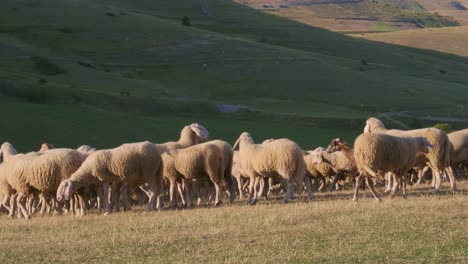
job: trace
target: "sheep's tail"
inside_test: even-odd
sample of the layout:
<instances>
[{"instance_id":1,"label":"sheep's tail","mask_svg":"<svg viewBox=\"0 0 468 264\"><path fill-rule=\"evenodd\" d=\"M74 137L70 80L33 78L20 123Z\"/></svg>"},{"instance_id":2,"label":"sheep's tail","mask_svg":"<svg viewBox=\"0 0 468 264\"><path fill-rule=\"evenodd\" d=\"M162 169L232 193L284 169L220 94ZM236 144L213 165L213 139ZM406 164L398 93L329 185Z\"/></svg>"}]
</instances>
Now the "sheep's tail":
<instances>
[{"instance_id":1,"label":"sheep's tail","mask_svg":"<svg viewBox=\"0 0 468 264\"><path fill-rule=\"evenodd\" d=\"M378 177L376 173L369 167L367 165L363 165L362 168L373 177L376 178Z\"/></svg>"},{"instance_id":2,"label":"sheep's tail","mask_svg":"<svg viewBox=\"0 0 468 264\"><path fill-rule=\"evenodd\" d=\"M428 130L432 132L426 134L426 138L430 138L431 143L433 144L433 148L430 148L427 156L432 168L439 172L441 175L444 171L450 164L450 156L451 144L449 140L447 135L442 131L436 131L439 133L433 133L432 130Z\"/></svg>"}]
</instances>

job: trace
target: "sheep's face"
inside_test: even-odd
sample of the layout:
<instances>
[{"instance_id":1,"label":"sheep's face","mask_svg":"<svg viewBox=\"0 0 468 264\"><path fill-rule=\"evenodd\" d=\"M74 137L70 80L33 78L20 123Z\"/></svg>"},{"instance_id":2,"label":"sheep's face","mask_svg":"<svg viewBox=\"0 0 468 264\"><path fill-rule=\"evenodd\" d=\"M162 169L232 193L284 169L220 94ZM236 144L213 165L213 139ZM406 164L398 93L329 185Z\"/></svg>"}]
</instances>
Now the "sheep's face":
<instances>
[{"instance_id":1,"label":"sheep's face","mask_svg":"<svg viewBox=\"0 0 468 264\"><path fill-rule=\"evenodd\" d=\"M57 194L56 197L59 202L63 200L70 200L71 197L73 193L73 186L72 182L68 180L65 180L61 182L57 190Z\"/></svg>"},{"instance_id":2,"label":"sheep's face","mask_svg":"<svg viewBox=\"0 0 468 264\"><path fill-rule=\"evenodd\" d=\"M312 158L312 163L315 164L319 164L323 162L323 158L322 154L323 148L318 148L311 152L309 152Z\"/></svg>"},{"instance_id":3,"label":"sheep's face","mask_svg":"<svg viewBox=\"0 0 468 264\"><path fill-rule=\"evenodd\" d=\"M248 142L252 144L254 144L253 138L251 136L248 132L243 132L234 144L233 149L237 149L235 148L242 142Z\"/></svg>"}]
</instances>

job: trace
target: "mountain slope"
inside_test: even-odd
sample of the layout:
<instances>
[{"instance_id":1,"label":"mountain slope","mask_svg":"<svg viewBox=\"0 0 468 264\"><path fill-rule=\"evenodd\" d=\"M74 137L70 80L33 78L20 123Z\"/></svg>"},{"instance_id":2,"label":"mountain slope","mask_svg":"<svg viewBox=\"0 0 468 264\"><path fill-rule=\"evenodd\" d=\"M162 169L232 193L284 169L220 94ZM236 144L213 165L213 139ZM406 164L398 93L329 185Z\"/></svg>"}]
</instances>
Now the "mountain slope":
<instances>
[{"instance_id":1,"label":"mountain slope","mask_svg":"<svg viewBox=\"0 0 468 264\"><path fill-rule=\"evenodd\" d=\"M467 110L458 106L465 103L466 93L468 60L460 57L360 40L260 12L240 4L223 0L177 0L173 1L145 0L134 2L119 0L56 0L44 2L5 0L0 5L0 94L10 109L24 107L22 101L45 105L54 105L48 110L52 113L64 105L97 113L103 111L112 113L127 112L132 116L141 114L157 116L160 121L182 116L192 120L230 119L214 124L230 127L230 132L223 131L220 136L232 136L250 128L243 120L255 123L265 119L303 132L315 129L348 129L351 135L360 130L362 118L380 112L404 112L416 116L430 114L464 116ZM243 105L255 112L220 113L219 104ZM109 119L109 123L97 123L89 119L82 120L100 126L103 134L113 131L111 124L122 118ZM19 124L6 128L7 124L2 124L3 137L12 139ZM21 134L25 144L39 141L34 135ZM121 137L106 138L100 146L121 142ZM56 128L60 142L67 142L61 131L69 129L66 125ZM318 143L318 139L308 138L304 134L299 141L303 143ZM92 137L92 131L84 129L81 142ZM189 16L191 26L181 26L182 16ZM287 127L278 129L277 136L286 136ZM172 138L168 133L153 140L161 141ZM267 136L257 125L252 131ZM142 122L133 125L137 130L146 127ZM32 109L31 118L41 116ZM71 119L80 112L72 111ZM44 135L47 126L41 126ZM64 117L60 122L67 123Z\"/></svg>"}]
</instances>

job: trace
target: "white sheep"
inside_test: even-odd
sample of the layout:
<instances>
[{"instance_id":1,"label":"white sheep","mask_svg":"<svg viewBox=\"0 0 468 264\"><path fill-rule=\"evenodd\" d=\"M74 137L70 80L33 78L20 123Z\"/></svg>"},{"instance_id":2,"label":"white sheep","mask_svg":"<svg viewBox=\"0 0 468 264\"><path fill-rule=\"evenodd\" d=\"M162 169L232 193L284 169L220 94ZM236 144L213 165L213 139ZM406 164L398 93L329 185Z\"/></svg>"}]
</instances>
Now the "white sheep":
<instances>
[{"instance_id":1,"label":"white sheep","mask_svg":"<svg viewBox=\"0 0 468 264\"><path fill-rule=\"evenodd\" d=\"M392 196L394 196L401 181L409 170L413 167L416 161L416 156L419 152L428 153L428 148L434 147L425 137L400 137L383 134L364 133L357 137L354 144L354 156L359 173L359 175L356 179L356 186L353 200L357 202L359 188L363 179L366 178L366 183L377 200L381 200L374 188L371 177L377 179L377 171L388 172L392 172L396 175L397 179L392 190ZM406 186L403 181L403 192L406 197Z\"/></svg>"},{"instance_id":2,"label":"white sheep","mask_svg":"<svg viewBox=\"0 0 468 264\"><path fill-rule=\"evenodd\" d=\"M450 154L451 144L447 135L442 130L434 128L426 128L406 131L394 129L387 130L382 122L375 118L370 118L366 121L366 125L364 129L364 133L381 133L403 137L425 137L434 147L430 149L426 156L428 160L427 164L432 170L436 180L434 192L439 192L441 181L441 174L446 173L450 180L451 188L454 192L457 189L453 171L450 166Z\"/></svg>"},{"instance_id":3,"label":"white sheep","mask_svg":"<svg viewBox=\"0 0 468 264\"><path fill-rule=\"evenodd\" d=\"M191 180L202 180L207 179L211 180L215 187L216 194L215 201L215 206L220 205L220 188L227 185L225 174L225 166L224 155L221 149L217 146L209 142L201 144L195 145L187 148L170 150L161 155L164 166L163 176L168 179L170 183L169 194L170 192L170 201L171 207L174 207L175 189L176 185L184 183L184 186L187 188L186 193L186 200L182 202L190 208L192 205L190 192Z\"/></svg>"},{"instance_id":4,"label":"white sheep","mask_svg":"<svg viewBox=\"0 0 468 264\"><path fill-rule=\"evenodd\" d=\"M263 177L278 176L283 179L287 186L287 192L283 200L285 202L292 198L295 186L299 191L302 185L305 172L305 165L301 148L294 142L288 139L278 139L266 144L255 144L253 139L249 133L243 132L234 145L234 149L239 145L240 161L242 168L250 178L249 195L249 204L256 204L256 198L253 198L254 186L256 177Z\"/></svg>"},{"instance_id":5,"label":"white sheep","mask_svg":"<svg viewBox=\"0 0 468 264\"><path fill-rule=\"evenodd\" d=\"M84 186L91 184L103 184L104 194L108 194L110 183L120 186L114 189L120 189L121 183L126 183L132 186L139 186L147 183L149 202L146 209L148 211L153 210L156 197L160 195L162 184L162 162L159 150L154 143L146 141L145 142L125 144L113 149L99 150L91 153L82 165L69 179L62 181L57 191L57 200L69 200L75 191ZM104 205L108 213L112 213L112 207L108 204L108 199L104 199Z\"/></svg>"}]
</instances>

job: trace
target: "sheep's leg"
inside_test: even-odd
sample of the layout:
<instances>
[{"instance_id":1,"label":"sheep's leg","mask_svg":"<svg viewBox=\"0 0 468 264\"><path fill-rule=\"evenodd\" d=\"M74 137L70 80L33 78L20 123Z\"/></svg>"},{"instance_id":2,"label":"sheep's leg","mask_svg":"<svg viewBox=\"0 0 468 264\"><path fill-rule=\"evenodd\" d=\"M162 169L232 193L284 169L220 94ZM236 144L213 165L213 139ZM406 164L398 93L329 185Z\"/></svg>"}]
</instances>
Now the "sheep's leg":
<instances>
[{"instance_id":1,"label":"sheep's leg","mask_svg":"<svg viewBox=\"0 0 468 264\"><path fill-rule=\"evenodd\" d=\"M243 200L243 180L241 175L240 177L236 178L237 180L238 187L239 197L240 200Z\"/></svg>"},{"instance_id":2,"label":"sheep's leg","mask_svg":"<svg viewBox=\"0 0 468 264\"><path fill-rule=\"evenodd\" d=\"M318 192L322 192L326 186L326 181L325 177L321 176L320 179L320 186L318 188Z\"/></svg>"},{"instance_id":3,"label":"sheep's leg","mask_svg":"<svg viewBox=\"0 0 468 264\"><path fill-rule=\"evenodd\" d=\"M454 172L451 166L447 166L449 167L446 167L445 172L447 175L450 181L451 186L451 190L453 191L457 191L456 181L455 177Z\"/></svg>"},{"instance_id":4,"label":"sheep's leg","mask_svg":"<svg viewBox=\"0 0 468 264\"><path fill-rule=\"evenodd\" d=\"M382 200L378 194L377 193L375 189L373 181L370 178L366 177L366 184L370 190L374 197L377 201L381 202Z\"/></svg>"},{"instance_id":5,"label":"sheep's leg","mask_svg":"<svg viewBox=\"0 0 468 264\"><path fill-rule=\"evenodd\" d=\"M256 197L253 197L254 193L255 181L255 176L251 176L250 178L249 187L248 204L253 205L256 203Z\"/></svg>"},{"instance_id":6,"label":"sheep's leg","mask_svg":"<svg viewBox=\"0 0 468 264\"><path fill-rule=\"evenodd\" d=\"M183 180L182 185L179 184L178 186L179 188L179 192L180 196L183 206L187 206L185 207L190 208L193 206L192 199L193 194L192 189L194 182L193 182L189 180ZM200 196L199 193L198 196ZM185 198L184 196L185 193Z\"/></svg>"},{"instance_id":7,"label":"sheep's leg","mask_svg":"<svg viewBox=\"0 0 468 264\"><path fill-rule=\"evenodd\" d=\"M3 199L2 200L1 205L9 212L11 210L9 205L7 205L8 200L9 202L10 196L11 195L4 195Z\"/></svg>"},{"instance_id":8,"label":"sheep's leg","mask_svg":"<svg viewBox=\"0 0 468 264\"><path fill-rule=\"evenodd\" d=\"M16 211L16 205L17 207L16 199L18 195L18 193L13 194L10 198L10 211L8 217L13 218Z\"/></svg>"},{"instance_id":9,"label":"sheep's leg","mask_svg":"<svg viewBox=\"0 0 468 264\"><path fill-rule=\"evenodd\" d=\"M187 184L185 184L185 188L183 188L182 183L177 183L177 189L179 196L181 200L181 202L184 207L188 207L186 200L184 197L184 193L187 198L190 195L186 192L184 192L184 189L187 190Z\"/></svg>"},{"instance_id":10,"label":"sheep's leg","mask_svg":"<svg viewBox=\"0 0 468 264\"><path fill-rule=\"evenodd\" d=\"M263 194L265 187L265 178L263 177L259 178L258 179L258 185L259 189L258 187L257 198L260 199L263 195Z\"/></svg>"},{"instance_id":11,"label":"sheep's leg","mask_svg":"<svg viewBox=\"0 0 468 264\"><path fill-rule=\"evenodd\" d=\"M359 190L363 180L363 176L361 173L360 175L356 177L356 183L355 187L353 200L354 202L358 202L359 196L358 197L359 193Z\"/></svg>"},{"instance_id":12,"label":"sheep's leg","mask_svg":"<svg viewBox=\"0 0 468 264\"><path fill-rule=\"evenodd\" d=\"M106 214L108 214L112 212L112 209L109 202L109 182L106 182L102 184L103 190L103 199L102 199L104 203L104 207L106 211L105 215Z\"/></svg>"},{"instance_id":13,"label":"sheep's leg","mask_svg":"<svg viewBox=\"0 0 468 264\"><path fill-rule=\"evenodd\" d=\"M292 198L294 194L294 190L295 186L291 177L290 176L286 182L285 180L286 186L287 184L287 189L286 193L282 202L285 203L286 203Z\"/></svg>"},{"instance_id":14,"label":"sheep's leg","mask_svg":"<svg viewBox=\"0 0 468 264\"><path fill-rule=\"evenodd\" d=\"M384 192L384 194L387 194L391 192L393 180L393 176L392 173L388 172L385 175L386 184L386 188Z\"/></svg>"},{"instance_id":15,"label":"sheep's leg","mask_svg":"<svg viewBox=\"0 0 468 264\"><path fill-rule=\"evenodd\" d=\"M402 185L403 197L404 198L406 199L407 197L407 177L405 176L401 176L403 177L400 177Z\"/></svg>"},{"instance_id":16,"label":"sheep's leg","mask_svg":"<svg viewBox=\"0 0 468 264\"><path fill-rule=\"evenodd\" d=\"M176 183L172 180L170 180L169 193L169 198L170 208L173 209L175 208L175 187Z\"/></svg>"},{"instance_id":17,"label":"sheep's leg","mask_svg":"<svg viewBox=\"0 0 468 264\"><path fill-rule=\"evenodd\" d=\"M22 193L18 194L17 199L16 199L18 207L20 211L23 215L26 220L28 220L30 216L27 211L23 202L26 202L24 198L26 198Z\"/></svg>"},{"instance_id":18,"label":"sheep's leg","mask_svg":"<svg viewBox=\"0 0 468 264\"><path fill-rule=\"evenodd\" d=\"M332 179L332 183L328 186L327 191L327 192L331 192L332 190L336 185L336 184L338 181L340 175L339 174L335 174L337 175L334 175Z\"/></svg>"},{"instance_id":19,"label":"sheep's leg","mask_svg":"<svg viewBox=\"0 0 468 264\"><path fill-rule=\"evenodd\" d=\"M439 171L433 169L432 171L433 173L433 178L435 178L435 183L433 187L434 187L433 193L438 193L440 189L441 181L441 176L439 172Z\"/></svg>"},{"instance_id":20,"label":"sheep's leg","mask_svg":"<svg viewBox=\"0 0 468 264\"><path fill-rule=\"evenodd\" d=\"M309 176L305 176L304 179L304 183L306 187L307 195L307 200L308 202L311 201L313 194L311 186L311 178Z\"/></svg>"},{"instance_id":21,"label":"sheep's leg","mask_svg":"<svg viewBox=\"0 0 468 264\"><path fill-rule=\"evenodd\" d=\"M392 199L397 193L398 193L400 184L400 177L396 177L398 176L395 174L391 175L393 176L393 186L390 194Z\"/></svg>"},{"instance_id":22,"label":"sheep's leg","mask_svg":"<svg viewBox=\"0 0 468 264\"><path fill-rule=\"evenodd\" d=\"M40 193L39 196L39 198L41 202L41 206L40 215L42 215L46 212L47 208L47 194L43 193Z\"/></svg>"},{"instance_id":23,"label":"sheep's leg","mask_svg":"<svg viewBox=\"0 0 468 264\"><path fill-rule=\"evenodd\" d=\"M120 189L121 200L123 205L123 210L126 211L127 211L130 206L129 207L129 202L128 193L130 188L132 188L128 185L130 184L124 183Z\"/></svg>"}]
</instances>

